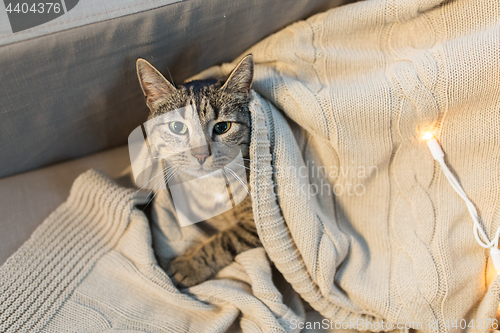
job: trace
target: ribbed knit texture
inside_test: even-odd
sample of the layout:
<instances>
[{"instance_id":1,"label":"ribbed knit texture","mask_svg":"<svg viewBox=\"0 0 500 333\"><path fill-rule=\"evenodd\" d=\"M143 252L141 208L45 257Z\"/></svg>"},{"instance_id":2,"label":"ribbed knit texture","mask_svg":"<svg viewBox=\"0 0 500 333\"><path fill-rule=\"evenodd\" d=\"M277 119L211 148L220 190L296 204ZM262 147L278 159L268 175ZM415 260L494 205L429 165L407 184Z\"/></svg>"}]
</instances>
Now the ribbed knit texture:
<instances>
[{"instance_id":1,"label":"ribbed knit texture","mask_svg":"<svg viewBox=\"0 0 500 333\"><path fill-rule=\"evenodd\" d=\"M500 300L500 282L485 250L476 243L472 231L472 222L465 205L451 187L420 137L423 130L432 130L446 153L446 160L477 208L490 238L500 225L500 173L500 7L497 1L397 1L376 0L360 2L334 9L294 24L267 38L242 54L253 53L256 65L253 89L262 96L260 103L268 129L257 128L259 141L255 142L252 181L256 222L261 239L269 256L297 292L325 317L341 322L360 319L398 323L421 323L425 332L453 330L453 321L494 319ZM209 69L194 78L228 75L237 61ZM476 326L469 331L488 331L484 324L480 330ZM327 173L318 167L326 166Z\"/></svg>"},{"instance_id":2,"label":"ribbed knit texture","mask_svg":"<svg viewBox=\"0 0 500 333\"><path fill-rule=\"evenodd\" d=\"M0 332L39 332L60 309L84 278L92 269L98 260L115 245L127 227L134 204L144 201L144 195L138 194L134 191L120 188L98 172L90 170L76 180L71 190L68 200L49 216L45 222L33 233L31 237L0 269Z\"/></svg>"}]
</instances>

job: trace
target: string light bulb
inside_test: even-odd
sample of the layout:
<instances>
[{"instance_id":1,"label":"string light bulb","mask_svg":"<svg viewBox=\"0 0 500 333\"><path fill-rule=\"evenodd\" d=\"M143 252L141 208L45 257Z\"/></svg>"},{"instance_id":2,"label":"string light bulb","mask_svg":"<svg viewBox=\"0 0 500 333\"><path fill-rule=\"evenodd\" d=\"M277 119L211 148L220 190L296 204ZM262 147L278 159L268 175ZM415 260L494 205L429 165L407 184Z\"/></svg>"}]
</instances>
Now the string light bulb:
<instances>
[{"instance_id":1,"label":"string light bulb","mask_svg":"<svg viewBox=\"0 0 500 333\"><path fill-rule=\"evenodd\" d=\"M432 132L428 131L424 131L421 137L422 140L427 141L431 140L434 136Z\"/></svg>"},{"instance_id":2,"label":"string light bulb","mask_svg":"<svg viewBox=\"0 0 500 333\"><path fill-rule=\"evenodd\" d=\"M474 205L467 196L462 187L451 171L449 169L444 160L444 153L439 143L432 133L433 132L423 132L421 137L426 143L433 157L440 165L442 170L455 192L463 199L474 222L474 227L473 229L475 238L479 245L490 250L490 256L496 271L500 276L500 249L498 249L500 233L500 227L498 228L492 241L490 241L479 222L479 219L477 211Z\"/></svg>"},{"instance_id":3,"label":"string light bulb","mask_svg":"<svg viewBox=\"0 0 500 333\"><path fill-rule=\"evenodd\" d=\"M444 164L444 153L441 148L439 144L432 133L430 132L425 132L423 136L422 137L427 143L427 145L434 159L440 163L441 159L442 160ZM448 169L447 166L446 169Z\"/></svg>"}]
</instances>

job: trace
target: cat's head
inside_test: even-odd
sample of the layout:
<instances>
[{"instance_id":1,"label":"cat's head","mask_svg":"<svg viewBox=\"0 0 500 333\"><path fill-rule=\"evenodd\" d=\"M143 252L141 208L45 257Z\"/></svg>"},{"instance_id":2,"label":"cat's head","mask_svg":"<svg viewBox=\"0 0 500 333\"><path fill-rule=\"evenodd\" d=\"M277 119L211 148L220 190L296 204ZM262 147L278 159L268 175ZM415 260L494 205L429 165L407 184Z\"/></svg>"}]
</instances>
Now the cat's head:
<instances>
[{"instance_id":1,"label":"cat's head","mask_svg":"<svg viewBox=\"0 0 500 333\"><path fill-rule=\"evenodd\" d=\"M144 59L137 59L137 71L141 87L146 99L150 112L145 128L153 155L166 161L171 170L178 170L193 177L200 177L222 168L239 156L248 157L248 153L250 141L251 119L248 107L253 76L253 55L246 55L226 79L194 81L178 85L171 84L162 74ZM237 163L244 164L242 160Z\"/></svg>"}]
</instances>

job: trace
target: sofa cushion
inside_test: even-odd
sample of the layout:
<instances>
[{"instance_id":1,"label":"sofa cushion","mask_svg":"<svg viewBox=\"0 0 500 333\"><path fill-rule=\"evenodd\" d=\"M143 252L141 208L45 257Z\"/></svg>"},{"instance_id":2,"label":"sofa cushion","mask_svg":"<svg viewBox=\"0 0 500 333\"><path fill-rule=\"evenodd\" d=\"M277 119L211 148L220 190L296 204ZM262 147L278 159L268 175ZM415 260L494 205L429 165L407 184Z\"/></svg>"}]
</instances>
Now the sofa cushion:
<instances>
[{"instance_id":1,"label":"sofa cushion","mask_svg":"<svg viewBox=\"0 0 500 333\"><path fill-rule=\"evenodd\" d=\"M62 163L18 175L0 179L0 210L2 217L0 223L0 265L25 242L40 223L58 206L68 198L70 187L78 175L91 168L100 169L112 178L118 177L130 164L127 145L121 147Z\"/></svg>"},{"instance_id":2,"label":"sofa cushion","mask_svg":"<svg viewBox=\"0 0 500 333\"><path fill-rule=\"evenodd\" d=\"M13 2L11 1L0 3L0 45L5 45L15 43L42 36L94 23L137 13L161 7L177 2L182 0L151 0L147 1L125 0L116 1L96 0L63 0L65 1L52 0L53 6L46 5L34 8L38 13L33 14L29 9L26 14L19 13L12 23L12 16L9 16L7 10L3 10L3 5ZM23 30L13 33L15 23L27 27L31 24L30 19L33 21L45 22L45 23ZM53 13L50 17L56 17L49 21L42 21L35 17ZM16 14L15 7L15 1L9 8L11 14ZM16 22L18 18L26 22ZM41 12L42 7L44 12Z\"/></svg>"},{"instance_id":3,"label":"sofa cushion","mask_svg":"<svg viewBox=\"0 0 500 333\"><path fill-rule=\"evenodd\" d=\"M290 23L330 7L338 5L342 0L307 0L296 2L282 0L270 2L265 0L223 1L188 0L133 13L124 10L121 14L131 14L114 18L103 14L104 1L84 1L90 4L79 3L68 13L42 26L20 32L12 36L8 34L0 36L0 64L1 72L0 91L0 177L6 176L124 144L131 131L145 119L147 111L135 72L135 60L142 56L166 74L168 66L173 79L179 82L212 65L232 60L257 41ZM80 20L84 25L74 26L75 22L67 19L71 15L95 15L96 21ZM5 34L5 17L2 17L2 30ZM129 1L119 8L125 7Z\"/></svg>"}]
</instances>

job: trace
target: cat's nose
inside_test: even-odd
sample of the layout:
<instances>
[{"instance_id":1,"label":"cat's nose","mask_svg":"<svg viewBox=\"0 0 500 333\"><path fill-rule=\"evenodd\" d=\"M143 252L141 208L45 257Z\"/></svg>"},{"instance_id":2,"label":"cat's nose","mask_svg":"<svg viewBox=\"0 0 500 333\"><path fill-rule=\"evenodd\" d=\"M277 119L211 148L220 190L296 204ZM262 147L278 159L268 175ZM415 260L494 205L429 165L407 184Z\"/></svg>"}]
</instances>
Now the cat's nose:
<instances>
[{"instance_id":1,"label":"cat's nose","mask_svg":"<svg viewBox=\"0 0 500 333\"><path fill-rule=\"evenodd\" d=\"M200 165L204 165L203 164L207 158L208 156L208 154L195 154L194 157L199 161Z\"/></svg>"}]
</instances>

